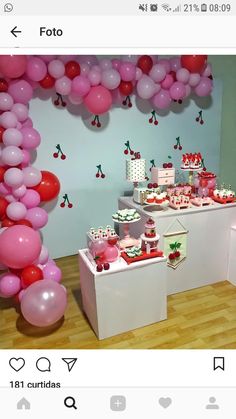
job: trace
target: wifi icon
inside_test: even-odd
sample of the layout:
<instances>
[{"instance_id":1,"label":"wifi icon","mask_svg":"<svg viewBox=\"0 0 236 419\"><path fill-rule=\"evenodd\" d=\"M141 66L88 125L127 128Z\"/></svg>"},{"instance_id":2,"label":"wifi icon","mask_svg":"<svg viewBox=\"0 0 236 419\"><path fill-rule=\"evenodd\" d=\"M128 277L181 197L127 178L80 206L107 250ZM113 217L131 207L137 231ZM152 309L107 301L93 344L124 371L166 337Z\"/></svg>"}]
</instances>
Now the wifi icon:
<instances>
[{"instance_id":1,"label":"wifi icon","mask_svg":"<svg viewBox=\"0 0 236 419\"><path fill-rule=\"evenodd\" d=\"M169 4L165 3L160 6L162 7L164 11L169 12L171 11L171 8Z\"/></svg>"}]
</instances>

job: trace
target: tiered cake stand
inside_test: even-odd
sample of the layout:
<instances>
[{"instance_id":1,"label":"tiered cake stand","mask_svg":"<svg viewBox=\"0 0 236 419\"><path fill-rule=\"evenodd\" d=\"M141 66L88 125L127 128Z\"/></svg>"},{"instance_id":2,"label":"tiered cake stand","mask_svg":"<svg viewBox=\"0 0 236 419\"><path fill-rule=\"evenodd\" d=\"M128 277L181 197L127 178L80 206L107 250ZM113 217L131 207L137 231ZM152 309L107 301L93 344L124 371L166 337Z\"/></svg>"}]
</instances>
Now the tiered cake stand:
<instances>
[{"instance_id":1,"label":"tiered cake stand","mask_svg":"<svg viewBox=\"0 0 236 419\"><path fill-rule=\"evenodd\" d=\"M113 219L113 220L115 223L123 225L124 237L119 243L120 244L120 248L123 249L134 246L140 247L140 240L138 239L136 239L130 236L130 229L129 225L136 222L140 221L141 217L138 219L137 219L130 221L129 222L125 221L124 222Z\"/></svg>"}]
</instances>

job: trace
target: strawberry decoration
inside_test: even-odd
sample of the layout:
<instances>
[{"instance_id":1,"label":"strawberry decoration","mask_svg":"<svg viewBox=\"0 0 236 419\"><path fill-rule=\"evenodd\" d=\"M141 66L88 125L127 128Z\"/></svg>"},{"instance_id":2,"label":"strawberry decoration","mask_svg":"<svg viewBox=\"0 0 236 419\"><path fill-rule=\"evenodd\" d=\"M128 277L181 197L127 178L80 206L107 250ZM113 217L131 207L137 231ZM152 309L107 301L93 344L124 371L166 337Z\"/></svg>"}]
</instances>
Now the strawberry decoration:
<instances>
[{"instance_id":1,"label":"strawberry decoration","mask_svg":"<svg viewBox=\"0 0 236 419\"><path fill-rule=\"evenodd\" d=\"M130 155L134 155L134 151L132 150L130 146L130 142L128 140L125 144L126 149L124 150L124 154L127 155L130 153Z\"/></svg>"},{"instance_id":2,"label":"strawberry decoration","mask_svg":"<svg viewBox=\"0 0 236 419\"><path fill-rule=\"evenodd\" d=\"M93 126L97 126L95 127L99 128L101 127L101 123L98 115L95 115L93 120L91 121L91 125Z\"/></svg>"},{"instance_id":3,"label":"strawberry decoration","mask_svg":"<svg viewBox=\"0 0 236 419\"><path fill-rule=\"evenodd\" d=\"M151 173L151 169L154 167L156 167L155 162L155 161L153 158L151 161L150 159L151 166L149 170Z\"/></svg>"},{"instance_id":4,"label":"strawberry decoration","mask_svg":"<svg viewBox=\"0 0 236 419\"><path fill-rule=\"evenodd\" d=\"M180 142L180 137L177 137L176 139L176 143L173 147L175 150L180 149L178 150L182 150L182 146Z\"/></svg>"},{"instance_id":5,"label":"strawberry decoration","mask_svg":"<svg viewBox=\"0 0 236 419\"><path fill-rule=\"evenodd\" d=\"M72 208L73 206L73 204L69 201L68 194L66 194L63 196L63 200L65 201L61 202L60 206L61 208L65 208L66 203L68 204L68 208Z\"/></svg>"},{"instance_id":6,"label":"strawberry decoration","mask_svg":"<svg viewBox=\"0 0 236 419\"><path fill-rule=\"evenodd\" d=\"M168 257L170 261L174 261L180 257L181 255L181 254L179 250L181 246L181 243L179 242L175 242L169 245L169 246L172 251L169 255Z\"/></svg>"},{"instance_id":7,"label":"strawberry decoration","mask_svg":"<svg viewBox=\"0 0 236 419\"><path fill-rule=\"evenodd\" d=\"M57 97L58 98L54 101L54 105L58 107L60 106L62 107L66 107L67 104L63 99L62 95L58 93L56 93Z\"/></svg>"},{"instance_id":8,"label":"strawberry decoration","mask_svg":"<svg viewBox=\"0 0 236 419\"><path fill-rule=\"evenodd\" d=\"M103 180L104 179L106 175L105 174L102 170L102 165L100 164L96 166L97 168L98 169L96 174L96 178L100 178L100 176Z\"/></svg>"},{"instance_id":9,"label":"strawberry decoration","mask_svg":"<svg viewBox=\"0 0 236 419\"><path fill-rule=\"evenodd\" d=\"M152 116L149 118L149 123L151 124L155 124L153 125L157 126L159 122L157 119L157 116L155 115L157 115L155 110L154 109L151 113Z\"/></svg>"},{"instance_id":10,"label":"strawberry decoration","mask_svg":"<svg viewBox=\"0 0 236 419\"><path fill-rule=\"evenodd\" d=\"M61 160L65 160L66 158L66 156L63 152L60 146L60 144L57 144L56 146L57 152L55 152L54 151L53 156L55 159L59 157L59 155L61 156Z\"/></svg>"},{"instance_id":11,"label":"strawberry decoration","mask_svg":"<svg viewBox=\"0 0 236 419\"><path fill-rule=\"evenodd\" d=\"M123 101L122 104L127 107L131 108L133 106L129 95L127 96L126 97Z\"/></svg>"},{"instance_id":12,"label":"strawberry decoration","mask_svg":"<svg viewBox=\"0 0 236 419\"><path fill-rule=\"evenodd\" d=\"M201 111L203 110L199 111L198 116L196 118L196 122L200 124L201 125L205 124L204 123L203 116L203 111Z\"/></svg>"}]
</instances>

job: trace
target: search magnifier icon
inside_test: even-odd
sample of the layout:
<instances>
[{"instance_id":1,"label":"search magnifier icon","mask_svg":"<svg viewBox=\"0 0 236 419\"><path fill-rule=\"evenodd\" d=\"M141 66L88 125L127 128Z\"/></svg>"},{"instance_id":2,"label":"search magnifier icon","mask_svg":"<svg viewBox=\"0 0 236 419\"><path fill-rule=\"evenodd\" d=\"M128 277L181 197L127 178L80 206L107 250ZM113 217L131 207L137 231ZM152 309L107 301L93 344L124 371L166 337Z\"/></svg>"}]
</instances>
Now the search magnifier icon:
<instances>
[{"instance_id":1,"label":"search magnifier icon","mask_svg":"<svg viewBox=\"0 0 236 419\"><path fill-rule=\"evenodd\" d=\"M77 409L76 402L74 397L68 396L70 397L66 397L64 400L64 405L68 408L74 408L75 410Z\"/></svg>"}]
</instances>

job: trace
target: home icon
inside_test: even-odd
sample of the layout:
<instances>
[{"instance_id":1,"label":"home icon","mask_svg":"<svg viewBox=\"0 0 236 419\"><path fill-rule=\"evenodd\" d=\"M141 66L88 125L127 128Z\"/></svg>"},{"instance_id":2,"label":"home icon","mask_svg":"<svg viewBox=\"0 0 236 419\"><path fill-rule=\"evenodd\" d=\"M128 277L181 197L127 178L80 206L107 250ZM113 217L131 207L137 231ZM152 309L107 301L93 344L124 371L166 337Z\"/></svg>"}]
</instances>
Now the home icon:
<instances>
[{"instance_id":1,"label":"home icon","mask_svg":"<svg viewBox=\"0 0 236 419\"><path fill-rule=\"evenodd\" d=\"M30 410L30 405L29 401L24 398L22 398L17 404L17 410Z\"/></svg>"}]
</instances>

